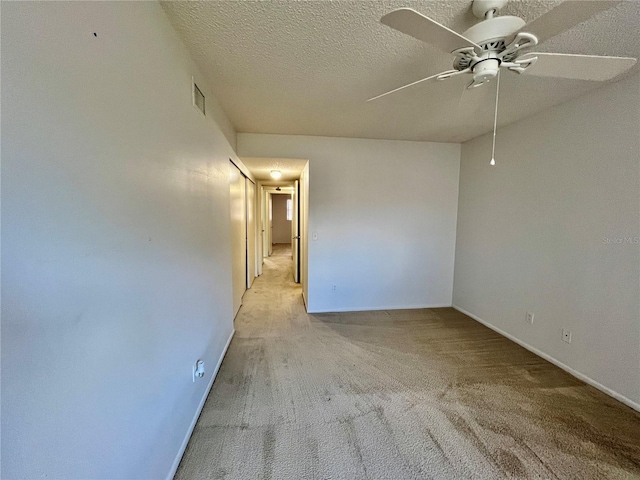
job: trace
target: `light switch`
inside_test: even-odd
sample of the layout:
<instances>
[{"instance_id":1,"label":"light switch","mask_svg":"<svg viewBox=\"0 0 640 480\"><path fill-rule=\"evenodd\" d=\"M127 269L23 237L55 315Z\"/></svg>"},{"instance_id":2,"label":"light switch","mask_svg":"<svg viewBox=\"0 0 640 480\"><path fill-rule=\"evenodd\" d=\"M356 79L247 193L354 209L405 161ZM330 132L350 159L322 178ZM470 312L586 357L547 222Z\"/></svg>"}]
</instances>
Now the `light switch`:
<instances>
[{"instance_id":1,"label":"light switch","mask_svg":"<svg viewBox=\"0 0 640 480\"><path fill-rule=\"evenodd\" d=\"M318 240L318 233L316 232L312 232L312 240L314 240L314 241Z\"/></svg>"}]
</instances>

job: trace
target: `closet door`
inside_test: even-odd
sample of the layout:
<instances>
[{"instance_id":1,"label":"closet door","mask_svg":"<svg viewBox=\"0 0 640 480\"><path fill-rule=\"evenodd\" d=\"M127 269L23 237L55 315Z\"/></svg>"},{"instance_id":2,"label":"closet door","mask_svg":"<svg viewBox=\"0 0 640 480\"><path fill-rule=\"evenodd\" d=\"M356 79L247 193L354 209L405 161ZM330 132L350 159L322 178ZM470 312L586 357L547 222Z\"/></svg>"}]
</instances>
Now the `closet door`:
<instances>
[{"instance_id":1,"label":"closet door","mask_svg":"<svg viewBox=\"0 0 640 480\"><path fill-rule=\"evenodd\" d=\"M230 161L230 208L232 252L232 269L233 299L234 317L242 305L242 297L246 291L247 281L247 237L245 177L235 164Z\"/></svg>"},{"instance_id":2,"label":"closet door","mask_svg":"<svg viewBox=\"0 0 640 480\"><path fill-rule=\"evenodd\" d=\"M256 185L249 179L245 177L246 189L247 227L246 231L247 243L247 288L250 288L256 276L256 220L255 215L256 193Z\"/></svg>"}]
</instances>

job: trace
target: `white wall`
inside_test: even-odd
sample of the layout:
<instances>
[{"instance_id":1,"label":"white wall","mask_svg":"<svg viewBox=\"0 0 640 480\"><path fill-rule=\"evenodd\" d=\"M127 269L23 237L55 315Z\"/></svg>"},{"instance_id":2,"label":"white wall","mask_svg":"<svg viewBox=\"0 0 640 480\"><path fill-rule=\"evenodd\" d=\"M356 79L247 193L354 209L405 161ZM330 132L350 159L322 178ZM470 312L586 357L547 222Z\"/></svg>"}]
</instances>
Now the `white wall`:
<instances>
[{"instance_id":1,"label":"white wall","mask_svg":"<svg viewBox=\"0 0 640 480\"><path fill-rule=\"evenodd\" d=\"M640 76L636 75L500 130L497 136L496 167L489 167L491 137L487 135L464 144L462 148L454 297L454 304L633 402L640 402L640 210ZM563 328L572 330L572 344L563 343L560 336ZM534 325L524 322L527 309L535 314Z\"/></svg>"},{"instance_id":2,"label":"white wall","mask_svg":"<svg viewBox=\"0 0 640 480\"><path fill-rule=\"evenodd\" d=\"M457 204L460 145L417 142L252 134L238 134L238 154L243 156L309 159L309 193L308 308L311 312L436 306L451 305ZM318 232L318 241L311 240L312 232Z\"/></svg>"},{"instance_id":3,"label":"white wall","mask_svg":"<svg viewBox=\"0 0 640 480\"><path fill-rule=\"evenodd\" d=\"M229 157L235 158L228 124L219 128L214 119L224 117L157 2L108 2L46 3L27 2L2 4L2 478L165 478L169 473L232 330L231 275L229 221ZM191 74L207 96L208 119L203 118L191 105ZM205 359L207 371L204 379L192 384L191 365L199 358Z\"/></svg>"},{"instance_id":4,"label":"white wall","mask_svg":"<svg viewBox=\"0 0 640 480\"><path fill-rule=\"evenodd\" d=\"M287 200L291 198L291 195L275 194L273 197L273 230L272 243L291 243L292 236L291 225L291 220L287 220L286 214L287 212L286 206Z\"/></svg>"}]
</instances>

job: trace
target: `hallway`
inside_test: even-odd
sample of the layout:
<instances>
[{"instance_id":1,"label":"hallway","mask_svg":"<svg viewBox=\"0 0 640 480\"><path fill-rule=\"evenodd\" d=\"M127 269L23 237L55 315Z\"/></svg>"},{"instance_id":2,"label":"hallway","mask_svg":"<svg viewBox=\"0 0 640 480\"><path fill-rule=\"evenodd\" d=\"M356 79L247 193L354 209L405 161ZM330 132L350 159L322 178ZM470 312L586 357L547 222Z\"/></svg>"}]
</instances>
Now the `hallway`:
<instances>
[{"instance_id":1,"label":"hallway","mask_svg":"<svg viewBox=\"0 0 640 480\"><path fill-rule=\"evenodd\" d=\"M279 247L264 263L264 273L244 295L244 303L235 321L237 330L175 477L179 480L213 478L244 479L312 479L533 478L627 478L640 476L640 415L451 308L307 315L303 306L300 286L292 282L290 255Z\"/></svg>"}]
</instances>

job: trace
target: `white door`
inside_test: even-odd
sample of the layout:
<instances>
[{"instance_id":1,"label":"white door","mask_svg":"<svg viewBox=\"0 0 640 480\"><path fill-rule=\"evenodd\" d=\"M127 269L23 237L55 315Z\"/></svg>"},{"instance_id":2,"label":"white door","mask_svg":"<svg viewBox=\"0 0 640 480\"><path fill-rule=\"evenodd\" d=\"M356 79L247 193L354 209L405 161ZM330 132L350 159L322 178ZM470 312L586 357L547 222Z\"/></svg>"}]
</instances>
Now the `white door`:
<instances>
[{"instance_id":1,"label":"white door","mask_svg":"<svg viewBox=\"0 0 640 480\"><path fill-rule=\"evenodd\" d=\"M247 269L246 214L245 177L236 166L230 161L230 205L231 227L232 255L232 276L234 317L242 305L242 297L246 290L247 281L246 276Z\"/></svg>"},{"instance_id":2,"label":"white door","mask_svg":"<svg viewBox=\"0 0 640 480\"><path fill-rule=\"evenodd\" d=\"M256 275L256 225L255 212L256 200L255 202L256 187L254 183L247 178L245 178L246 188L246 204L247 212L246 216L247 220L246 232L247 242L247 283L246 287L250 289Z\"/></svg>"},{"instance_id":3,"label":"white door","mask_svg":"<svg viewBox=\"0 0 640 480\"><path fill-rule=\"evenodd\" d=\"M264 238L264 199L263 186L258 182L256 189L256 224L257 231L256 234L256 276L262 275L263 254Z\"/></svg>"},{"instance_id":4,"label":"white door","mask_svg":"<svg viewBox=\"0 0 640 480\"><path fill-rule=\"evenodd\" d=\"M294 281L299 284L300 280L300 238L299 205L299 182L296 180L294 184L294 190L292 194L292 245L293 271Z\"/></svg>"},{"instance_id":5,"label":"white door","mask_svg":"<svg viewBox=\"0 0 640 480\"><path fill-rule=\"evenodd\" d=\"M300 281L302 288L305 307L308 306L308 247L309 240L308 229L309 193L309 163L307 162L300 175L299 202L300 208L299 213L300 223L299 221L300 235Z\"/></svg>"},{"instance_id":6,"label":"white door","mask_svg":"<svg viewBox=\"0 0 640 480\"><path fill-rule=\"evenodd\" d=\"M272 194L269 193L267 194L268 198L268 256L271 256L273 252L273 201Z\"/></svg>"},{"instance_id":7,"label":"white door","mask_svg":"<svg viewBox=\"0 0 640 480\"><path fill-rule=\"evenodd\" d=\"M262 254L263 258L269 256L269 193L262 186L261 208L262 230Z\"/></svg>"}]
</instances>

